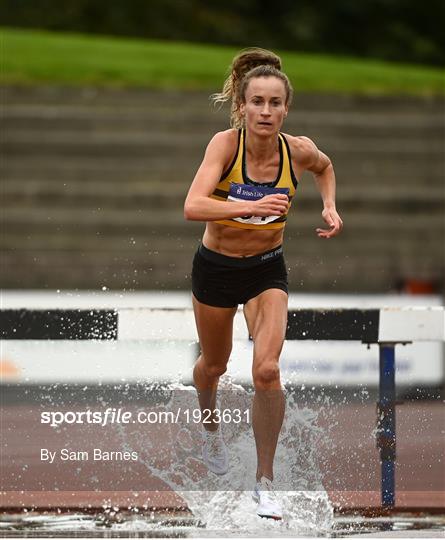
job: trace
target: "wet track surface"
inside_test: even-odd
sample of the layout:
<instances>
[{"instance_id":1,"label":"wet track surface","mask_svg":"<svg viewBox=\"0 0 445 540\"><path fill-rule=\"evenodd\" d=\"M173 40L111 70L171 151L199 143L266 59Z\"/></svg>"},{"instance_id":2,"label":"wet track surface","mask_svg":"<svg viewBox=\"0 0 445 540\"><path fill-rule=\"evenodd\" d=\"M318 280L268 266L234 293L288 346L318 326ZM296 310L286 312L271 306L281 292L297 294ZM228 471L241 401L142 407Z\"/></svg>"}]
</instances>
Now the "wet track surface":
<instances>
[{"instance_id":1,"label":"wet track surface","mask_svg":"<svg viewBox=\"0 0 445 540\"><path fill-rule=\"evenodd\" d=\"M19 514L4 515L0 521L0 535L6 538L34 537L41 538L79 537L96 538L119 538L123 537L138 538L172 537L177 538L222 537L238 536L247 537L258 537L260 530L253 531L251 535L234 531L207 529L188 513L156 514L152 513L142 516L122 512L111 518L105 514L91 515L78 513L59 515L50 512L42 514L31 512L27 515ZM387 517L366 518L359 516L336 516L330 530L310 535L308 532L290 531L274 534L267 531L267 537L305 537L309 536L330 538L359 537L363 535L376 535L386 537L393 537L401 535L405 537L443 537L445 533L445 515L425 516L402 515Z\"/></svg>"}]
</instances>

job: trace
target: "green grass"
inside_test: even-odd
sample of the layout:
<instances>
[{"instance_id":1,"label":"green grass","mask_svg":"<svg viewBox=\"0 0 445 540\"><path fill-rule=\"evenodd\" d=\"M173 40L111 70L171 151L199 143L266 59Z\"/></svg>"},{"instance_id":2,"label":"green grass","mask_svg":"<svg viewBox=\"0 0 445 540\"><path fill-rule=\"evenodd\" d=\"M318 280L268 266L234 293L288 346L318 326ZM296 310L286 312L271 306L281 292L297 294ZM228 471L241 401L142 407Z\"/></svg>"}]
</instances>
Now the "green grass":
<instances>
[{"instance_id":1,"label":"green grass","mask_svg":"<svg viewBox=\"0 0 445 540\"><path fill-rule=\"evenodd\" d=\"M230 47L98 36L19 29L1 28L2 52L2 84L11 85L51 84L62 85L89 85L191 90L198 89L214 91L220 89L229 64L237 49ZM345 57L276 51L282 56L285 71L290 78L297 92L379 94L445 95L445 72L435 68Z\"/></svg>"}]
</instances>

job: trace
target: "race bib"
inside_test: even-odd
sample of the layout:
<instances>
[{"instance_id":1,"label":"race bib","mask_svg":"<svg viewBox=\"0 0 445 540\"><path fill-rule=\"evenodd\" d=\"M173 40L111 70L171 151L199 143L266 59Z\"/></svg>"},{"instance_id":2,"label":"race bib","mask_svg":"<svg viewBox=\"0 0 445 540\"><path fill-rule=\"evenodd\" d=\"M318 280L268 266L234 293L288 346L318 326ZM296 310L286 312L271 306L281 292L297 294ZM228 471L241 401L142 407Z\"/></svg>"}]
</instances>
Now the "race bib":
<instances>
[{"instance_id":1,"label":"race bib","mask_svg":"<svg viewBox=\"0 0 445 540\"><path fill-rule=\"evenodd\" d=\"M250 199L252 201L260 199L267 195L276 194L282 194L289 195L289 188L274 188L263 186L255 186L235 183L231 183L228 197L227 198L228 201L243 202ZM265 217L255 216L246 216L242 217L231 218L238 222L248 224L258 225L260 226L274 221L280 218L282 216L269 216Z\"/></svg>"}]
</instances>

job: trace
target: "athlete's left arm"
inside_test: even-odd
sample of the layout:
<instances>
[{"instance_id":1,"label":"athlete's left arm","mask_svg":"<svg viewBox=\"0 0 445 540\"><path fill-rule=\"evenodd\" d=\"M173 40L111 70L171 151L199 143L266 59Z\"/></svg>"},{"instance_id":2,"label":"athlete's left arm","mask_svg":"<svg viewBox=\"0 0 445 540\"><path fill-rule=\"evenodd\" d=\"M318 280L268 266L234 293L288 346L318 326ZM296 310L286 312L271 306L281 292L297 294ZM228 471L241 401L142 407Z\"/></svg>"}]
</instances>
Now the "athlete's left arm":
<instances>
[{"instance_id":1,"label":"athlete's left arm","mask_svg":"<svg viewBox=\"0 0 445 540\"><path fill-rule=\"evenodd\" d=\"M293 142L297 147L294 155L299 157L298 163L299 167L312 173L317 187L323 202L323 206L322 217L329 227L329 229L316 228L316 232L320 238L330 238L339 234L343 227L343 222L336 209L335 199L336 193L336 182L334 170L332 163L328 156L319 150L312 140L306 137L295 137Z\"/></svg>"}]
</instances>

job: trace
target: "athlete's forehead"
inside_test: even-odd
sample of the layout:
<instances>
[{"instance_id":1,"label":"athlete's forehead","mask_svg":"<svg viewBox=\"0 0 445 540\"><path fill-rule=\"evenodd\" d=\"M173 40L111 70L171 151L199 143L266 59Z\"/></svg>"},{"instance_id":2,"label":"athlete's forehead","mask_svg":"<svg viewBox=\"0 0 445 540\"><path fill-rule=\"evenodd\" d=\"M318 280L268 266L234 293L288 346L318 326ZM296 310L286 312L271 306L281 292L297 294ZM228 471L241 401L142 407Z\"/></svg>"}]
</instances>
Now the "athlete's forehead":
<instances>
[{"instance_id":1,"label":"athlete's forehead","mask_svg":"<svg viewBox=\"0 0 445 540\"><path fill-rule=\"evenodd\" d=\"M274 76L270 76L266 77L255 77L250 80L245 91L245 99L247 100L257 96L269 99L274 97L286 100L286 91L284 83L282 80Z\"/></svg>"}]
</instances>

